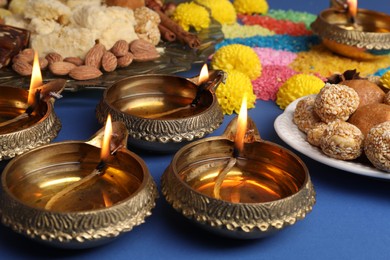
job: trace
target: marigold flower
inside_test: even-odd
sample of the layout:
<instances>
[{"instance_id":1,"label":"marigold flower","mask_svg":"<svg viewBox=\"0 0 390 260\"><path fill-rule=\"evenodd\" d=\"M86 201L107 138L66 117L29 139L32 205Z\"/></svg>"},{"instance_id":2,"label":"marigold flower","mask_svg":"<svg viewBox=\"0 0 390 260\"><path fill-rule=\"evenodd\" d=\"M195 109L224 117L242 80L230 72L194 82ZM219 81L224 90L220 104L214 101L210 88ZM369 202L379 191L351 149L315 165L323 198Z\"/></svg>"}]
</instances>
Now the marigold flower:
<instances>
[{"instance_id":1,"label":"marigold flower","mask_svg":"<svg viewBox=\"0 0 390 260\"><path fill-rule=\"evenodd\" d=\"M267 13L269 8L268 4L266 0L234 0L233 4L235 9L236 9L237 13L244 14L256 14L254 13L261 14L265 14Z\"/></svg>"},{"instance_id":2,"label":"marigold flower","mask_svg":"<svg viewBox=\"0 0 390 260\"><path fill-rule=\"evenodd\" d=\"M240 44L230 44L232 45L227 45L217 50L213 56L211 62L212 69L230 70L234 69L239 71L245 74L252 80L258 78L261 74L262 66L259 58L255 51L250 47Z\"/></svg>"},{"instance_id":3,"label":"marigold flower","mask_svg":"<svg viewBox=\"0 0 390 260\"><path fill-rule=\"evenodd\" d=\"M209 27L211 21L210 18L209 13L205 7L199 5L194 2L187 3L183 3L179 4L175 10L172 19L182 26L184 30L189 31L190 27L193 27L197 31L204 29Z\"/></svg>"},{"instance_id":4,"label":"marigold flower","mask_svg":"<svg viewBox=\"0 0 390 260\"><path fill-rule=\"evenodd\" d=\"M390 70L388 70L388 71L384 73L380 79L380 84L381 82L382 86L388 89L390 89Z\"/></svg>"},{"instance_id":5,"label":"marigold flower","mask_svg":"<svg viewBox=\"0 0 390 260\"><path fill-rule=\"evenodd\" d=\"M210 9L211 13L211 16L217 21L222 24L232 24L236 22L237 17L235 9L232 3L228 0L196 0L197 3L206 7Z\"/></svg>"},{"instance_id":6,"label":"marigold flower","mask_svg":"<svg viewBox=\"0 0 390 260\"><path fill-rule=\"evenodd\" d=\"M321 79L313 75L307 74L296 74L285 81L283 85L279 89L277 93L276 103L281 109L285 109L290 103L299 98L305 96L312 94L318 94L319 92L325 84Z\"/></svg>"},{"instance_id":7,"label":"marigold flower","mask_svg":"<svg viewBox=\"0 0 390 260\"><path fill-rule=\"evenodd\" d=\"M251 81L248 76L239 71L235 70L229 70L227 78L226 83L221 83L218 87L216 91L216 96L224 114L230 115L234 112L239 113L242 101L243 95L246 94L247 100L247 109L254 108L255 106L256 97L253 92L253 87Z\"/></svg>"}]
</instances>

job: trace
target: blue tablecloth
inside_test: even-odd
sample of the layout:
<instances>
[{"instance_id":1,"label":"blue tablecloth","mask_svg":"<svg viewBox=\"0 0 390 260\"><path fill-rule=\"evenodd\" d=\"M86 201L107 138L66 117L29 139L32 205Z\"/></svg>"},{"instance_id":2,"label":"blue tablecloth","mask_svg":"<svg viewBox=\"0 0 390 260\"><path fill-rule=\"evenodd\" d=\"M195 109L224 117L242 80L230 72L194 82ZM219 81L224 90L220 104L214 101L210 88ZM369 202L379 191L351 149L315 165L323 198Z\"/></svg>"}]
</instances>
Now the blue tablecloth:
<instances>
[{"instance_id":1,"label":"blue tablecloth","mask_svg":"<svg viewBox=\"0 0 390 260\"><path fill-rule=\"evenodd\" d=\"M107 245L86 250L63 250L46 247L27 239L0 225L0 259L42 259L47 258L68 259L171 259L175 258L188 259L388 259L390 251L390 219L390 182L353 174L332 168L310 159L297 152L308 166L317 194L317 202L312 211L304 220L270 237L257 240L234 240L216 236L201 230L172 209L161 195L157 202L157 206L145 223ZM74 93L65 91L64 97L55 103L56 110L63 124L61 132L55 141L72 140L86 140L101 127L95 118L95 108L103 93L99 90L86 90ZM274 119L283 112L273 102L257 101L256 108L249 111L249 116L255 121L263 139L275 142L288 147L277 135L273 127ZM328 7L330 1L298 1L269 0L270 7L274 9L288 9L317 13ZM145 161L159 188L161 175L174 155L155 155L135 150ZM390 5L388 0L362 1L358 1L361 7L390 13ZM222 126L213 135L220 135L233 116L227 116ZM200 66L196 66L189 72L180 75L195 76L200 70Z\"/></svg>"}]
</instances>

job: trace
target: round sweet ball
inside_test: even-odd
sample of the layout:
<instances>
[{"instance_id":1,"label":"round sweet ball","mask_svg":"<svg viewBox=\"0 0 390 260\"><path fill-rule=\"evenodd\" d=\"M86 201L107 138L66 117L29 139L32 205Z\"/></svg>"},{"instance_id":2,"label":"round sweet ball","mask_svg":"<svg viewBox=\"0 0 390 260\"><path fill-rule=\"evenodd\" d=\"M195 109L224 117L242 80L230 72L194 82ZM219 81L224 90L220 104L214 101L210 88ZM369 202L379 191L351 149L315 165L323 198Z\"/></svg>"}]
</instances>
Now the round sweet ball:
<instances>
[{"instance_id":1,"label":"round sweet ball","mask_svg":"<svg viewBox=\"0 0 390 260\"><path fill-rule=\"evenodd\" d=\"M294 111L293 120L293 121L302 132L306 133L322 120L318 117L318 116L314 111L314 109L315 95L311 95L303 98L298 102L296 107Z\"/></svg>"},{"instance_id":2,"label":"round sweet ball","mask_svg":"<svg viewBox=\"0 0 390 260\"><path fill-rule=\"evenodd\" d=\"M321 143L321 140L324 134L327 124L323 122L321 122L317 124L312 128L308 130L307 135L306 137L308 142L312 145L319 147Z\"/></svg>"},{"instance_id":3,"label":"round sweet ball","mask_svg":"<svg viewBox=\"0 0 390 260\"><path fill-rule=\"evenodd\" d=\"M331 122L327 124L326 128L320 142L320 146L323 152L330 157L342 160L352 160L358 158L362 154L364 145L364 136L360 130L355 126L347 122L339 120Z\"/></svg>"},{"instance_id":4,"label":"round sweet ball","mask_svg":"<svg viewBox=\"0 0 390 260\"><path fill-rule=\"evenodd\" d=\"M374 103L361 107L359 107L353 115L349 118L348 122L358 127L362 132L366 136L372 127L376 125L390 120L390 106L382 103Z\"/></svg>"},{"instance_id":5,"label":"round sweet ball","mask_svg":"<svg viewBox=\"0 0 390 260\"><path fill-rule=\"evenodd\" d=\"M360 99L359 106L360 107L361 107L368 104L377 103L382 103L383 99L384 99L385 93L378 85L368 80L364 79L352 79L354 80L350 80L342 81L340 84L348 86L354 89L358 94Z\"/></svg>"},{"instance_id":6,"label":"round sweet ball","mask_svg":"<svg viewBox=\"0 0 390 260\"><path fill-rule=\"evenodd\" d=\"M330 122L335 120L339 120L346 121L350 116L356 110L359 105L359 97L356 91L348 86L337 84L326 84L321 90L317 96L315 102L314 106L314 110L323 122Z\"/></svg>"},{"instance_id":7,"label":"round sweet ball","mask_svg":"<svg viewBox=\"0 0 390 260\"><path fill-rule=\"evenodd\" d=\"M364 142L364 150L367 157L374 166L379 169L390 173L390 121L386 121L377 125L370 129L369 133L368 133Z\"/></svg>"}]
</instances>

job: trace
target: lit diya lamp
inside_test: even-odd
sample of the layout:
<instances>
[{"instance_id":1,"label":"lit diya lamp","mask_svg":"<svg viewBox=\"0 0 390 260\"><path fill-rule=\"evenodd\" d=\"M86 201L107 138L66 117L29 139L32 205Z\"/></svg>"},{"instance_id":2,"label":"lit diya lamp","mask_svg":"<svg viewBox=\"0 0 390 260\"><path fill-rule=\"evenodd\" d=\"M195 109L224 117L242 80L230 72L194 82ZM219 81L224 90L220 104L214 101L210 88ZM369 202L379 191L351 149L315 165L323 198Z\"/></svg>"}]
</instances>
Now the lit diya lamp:
<instances>
[{"instance_id":1,"label":"lit diya lamp","mask_svg":"<svg viewBox=\"0 0 390 260\"><path fill-rule=\"evenodd\" d=\"M306 214L310 212L315 202L315 192L306 166L297 156L288 150L276 144L262 140L253 121L246 119L246 109L243 105L239 117L232 120L222 136L205 138L186 145L177 152L162 177L162 193L175 210L207 229L221 235L237 238L258 238L266 236L293 224L298 220L305 218Z\"/></svg>"},{"instance_id":2,"label":"lit diya lamp","mask_svg":"<svg viewBox=\"0 0 390 260\"><path fill-rule=\"evenodd\" d=\"M87 142L70 141L48 144L29 151L11 160L2 173L1 209L1 219L3 224L32 239L54 246L66 248L83 248L96 246L107 242L143 223L145 218L150 215L158 195L156 186L143 160L135 154L126 149L127 139L127 129L120 121L111 123L108 117L105 129L100 130Z\"/></svg>"},{"instance_id":3,"label":"lit diya lamp","mask_svg":"<svg viewBox=\"0 0 390 260\"><path fill-rule=\"evenodd\" d=\"M104 122L104 118L110 113L115 121L123 121L129 131L129 144L147 150L166 152L176 151L182 146L190 142L203 137L217 129L223 121L223 114L214 92L220 82L224 81L226 74L222 71L212 71L210 75L205 64L199 77L188 79L172 75L146 75L134 76L118 81L104 91L103 97L96 110L97 117L100 123Z\"/></svg>"},{"instance_id":4,"label":"lit diya lamp","mask_svg":"<svg viewBox=\"0 0 390 260\"><path fill-rule=\"evenodd\" d=\"M350 58L366 60L371 59L380 58L390 53L390 16L384 13L363 9L357 9L357 0L348 0L344 3L340 1L335 1L334 7L322 11L317 18L311 25L313 32L319 35L322 39L323 44L332 51L336 53Z\"/></svg>"},{"instance_id":5,"label":"lit diya lamp","mask_svg":"<svg viewBox=\"0 0 390 260\"><path fill-rule=\"evenodd\" d=\"M0 86L0 160L9 159L38 146L48 143L56 137L61 128L61 123L54 111L54 104L55 98L59 98L61 93L65 86L67 80L61 79L53 80L43 85L38 59L38 54L35 52L31 81L29 91L16 87Z\"/></svg>"}]
</instances>

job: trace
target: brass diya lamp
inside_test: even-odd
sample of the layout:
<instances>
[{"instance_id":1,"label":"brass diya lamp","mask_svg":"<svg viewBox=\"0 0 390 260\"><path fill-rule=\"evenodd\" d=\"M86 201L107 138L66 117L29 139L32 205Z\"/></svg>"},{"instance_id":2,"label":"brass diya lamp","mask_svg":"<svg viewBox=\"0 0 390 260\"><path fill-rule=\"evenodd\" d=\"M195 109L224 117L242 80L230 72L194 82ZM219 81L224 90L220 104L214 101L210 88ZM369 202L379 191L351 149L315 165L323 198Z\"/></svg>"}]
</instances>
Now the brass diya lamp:
<instances>
[{"instance_id":1,"label":"brass diya lamp","mask_svg":"<svg viewBox=\"0 0 390 260\"><path fill-rule=\"evenodd\" d=\"M214 92L220 82L224 81L226 74L222 71L213 71L209 74L205 64L199 77L189 79L172 75L144 75L134 76L118 81L104 91L103 97L96 110L98 121L102 123L107 114L111 114L114 121L123 121L129 131L129 142L131 146L135 146L142 149L163 152L177 151L182 145L203 137L217 129L223 121L223 114Z\"/></svg>"},{"instance_id":2,"label":"brass diya lamp","mask_svg":"<svg viewBox=\"0 0 390 260\"><path fill-rule=\"evenodd\" d=\"M306 214L310 212L315 202L315 192L306 166L297 156L288 150L276 144L262 140L252 120L248 121L248 128L237 128L237 117L230 122L222 136L207 138L190 143L179 150L175 155L171 163L162 176L162 192L168 202L176 210L189 219L210 231L225 236L235 238L259 238L267 236L288 226L292 225L298 220L305 218Z\"/></svg>"},{"instance_id":3,"label":"brass diya lamp","mask_svg":"<svg viewBox=\"0 0 390 260\"><path fill-rule=\"evenodd\" d=\"M0 211L2 223L11 228L15 231L37 241L53 246L65 248L84 248L96 246L109 242L121 234L130 231L136 226L142 224L147 216L151 215L151 210L155 205L155 200L158 195L156 186L143 160L135 154L126 149L127 137L126 127L120 122L113 122L112 127L112 139L107 146L106 136L111 135L107 131L108 121L105 131L100 130L87 142L70 141L48 144L34 149L11 160L2 173L2 183Z\"/></svg>"},{"instance_id":4,"label":"brass diya lamp","mask_svg":"<svg viewBox=\"0 0 390 260\"><path fill-rule=\"evenodd\" d=\"M329 49L337 54L355 59L368 60L380 58L386 55L390 54L390 16L384 13L363 9L357 9L357 1L350 0L346 5L335 5L331 8L325 10L320 13L315 21L311 25L312 30L321 38L324 45Z\"/></svg>"},{"instance_id":5,"label":"brass diya lamp","mask_svg":"<svg viewBox=\"0 0 390 260\"><path fill-rule=\"evenodd\" d=\"M31 149L39 146L48 143L56 137L61 128L61 123L54 110L54 100L59 97L66 84L66 80L62 79L53 80L45 84L43 84L38 62L34 62L34 68L29 91L21 88L9 86L4 86L0 87L0 160L10 159Z\"/></svg>"}]
</instances>

